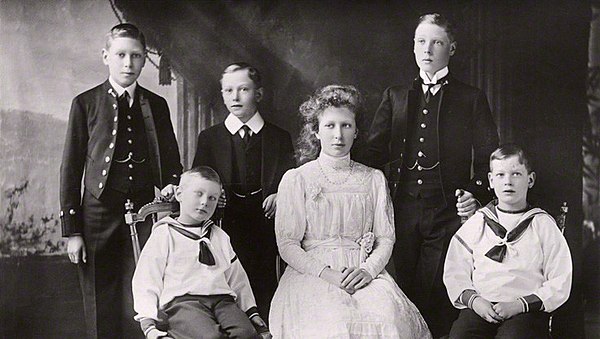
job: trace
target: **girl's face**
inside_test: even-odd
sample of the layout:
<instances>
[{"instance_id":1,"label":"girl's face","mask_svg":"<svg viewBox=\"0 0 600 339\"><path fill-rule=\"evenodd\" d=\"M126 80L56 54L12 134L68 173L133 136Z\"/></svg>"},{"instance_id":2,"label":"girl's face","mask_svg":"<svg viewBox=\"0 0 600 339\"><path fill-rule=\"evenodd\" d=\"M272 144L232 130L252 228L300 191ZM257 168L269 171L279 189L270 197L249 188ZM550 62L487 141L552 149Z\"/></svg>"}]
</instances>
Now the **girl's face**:
<instances>
[{"instance_id":1,"label":"girl's face","mask_svg":"<svg viewBox=\"0 0 600 339\"><path fill-rule=\"evenodd\" d=\"M350 153L351 148L358 132L355 119L355 114L346 107L328 107L320 114L318 130L316 136L320 141L322 152L333 157L342 157Z\"/></svg>"}]
</instances>

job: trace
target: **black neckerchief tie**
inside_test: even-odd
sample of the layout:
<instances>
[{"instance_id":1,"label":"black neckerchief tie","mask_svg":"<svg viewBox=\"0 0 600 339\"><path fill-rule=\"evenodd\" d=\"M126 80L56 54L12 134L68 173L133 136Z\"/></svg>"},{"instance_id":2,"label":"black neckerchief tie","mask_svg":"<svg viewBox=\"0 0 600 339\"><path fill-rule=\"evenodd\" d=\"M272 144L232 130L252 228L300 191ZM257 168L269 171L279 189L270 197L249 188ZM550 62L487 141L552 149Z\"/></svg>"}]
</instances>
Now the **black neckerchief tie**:
<instances>
[{"instance_id":1,"label":"black neckerchief tie","mask_svg":"<svg viewBox=\"0 0 600 339\"><path fill-rule=\"evenodd\" d=\"M181 227L172 224L168 224L170 228L176 231L186 237L193 240L197 241L203 239L203 238L210 239L211 232L213 224L212 220L207 220L199 227L208 227L206 232L202 237ZM216 262L214 257L205 241L199 241L199 262L206 265L211 266L215 266Z\"/></svg>"},{"instance_id":2,"label":"black neckerchief tie","mask_svg":"<svg viewBox=\"0 0 600 339\"><path fill-rule=\"evenodd\" d=\"M535 212L528 215L511 231L507 235L507 230L498 221L496 206L497 201L492 201L482 209L482 211L486 225L493 231L496 236L502 239L500 243L491 248L485 255L487 257L497 262L502 262L506 255L507 249L507 243L513 242L519 238L531 223L532 219L540 212ZM530 207L525 213L529 212L531 209Z\"/></svg>"},{"instance_id":3,"label":"black neckerchief tie","mask_svg":"<svg viewBox=\"0 0 600 339\"><path fill-rule=\"evenodd\" d=\"M448 80L447 81L448 76L444 76L443 78L439 79L434 83L430 83L426 84L421 78L423 86L424 85L428 87L427 88L424 94L424 101L428 103L433 95L434 94L430 91L434 86L439 85L443 86L447 84Z\"/></svg>"}]
</instances>

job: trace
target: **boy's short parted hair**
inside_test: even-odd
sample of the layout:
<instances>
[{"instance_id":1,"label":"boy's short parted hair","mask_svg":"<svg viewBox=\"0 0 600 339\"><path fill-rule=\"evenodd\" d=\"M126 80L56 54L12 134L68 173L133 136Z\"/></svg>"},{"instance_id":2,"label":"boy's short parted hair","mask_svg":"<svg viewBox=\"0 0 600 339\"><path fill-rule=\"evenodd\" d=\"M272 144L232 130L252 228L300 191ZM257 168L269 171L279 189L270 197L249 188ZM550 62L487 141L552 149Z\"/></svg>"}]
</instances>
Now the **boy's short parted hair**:
<instances>
[{"instance_id":1,"label":"boy's short parted hair","mask_svg":"<svg viewBox=\"0 0 600 339\"><path fill-rule=\"evenodd\" d=\"M198 166L190 169L186 171L181 175L180 182L179 186L185 186L189 180L190 177L200 177L207 180L212 181L220 185L222 184L220 178L218 174L215 170L208 166Z\"/></svg>"},{"instance_id":2,"label":"boy's short parted hair","mask_svg":"<svg viewBox=\"0 0 600 339\"><path fill-rule=\"evenodd\" d=\"M141 43L145 51L146 48L146 42L144 34L134 25L130 23L121 23L111 28L111 30L107 33L105 43L106 49L109 49L113 40L117 38L129 38L137 40Z\"/></svg>"},{"instance_id":3,"label":"boy's short parted hair","mask_svg":"<svg viewBox=\"0 0 600 339\"><path fill-rule=\"evenodd\" d=\"M454 42L456 33L454 27L448 19L444 16L438 13L431 13L420 16L418 22L417 26L424 22L427 23L436 25L444 29L448 36L450 42Z\"/></svg>"},{"instance_id":4,"label":"boy's short parted hair","mask_svg":"<svg viewBox=\"0 0 600 339\"><path fill-rule=\"evenodd\" d=\"M253 81L257 89L262 87L262 77L258 69L251 65L245 62L237 62L229 65L224 69L222 75L238 71L247 70L249 78Z\"/></svg>"},{"instance_id":5,"label":"boy's short parted hair","mask_svg":"<svg viewBox=\"0 0 600 339\"><path fill-rule=\"evenodd\" d=\"M528 155L523 148L518 145L513 143L509 143L501 146L494 151L490 156L490 171L493 171L492 166L492 160L503 160L512 156L517 156L520 163L524 165L528 172L529 173L533 172L533 167L531 158Z\"/></svg>"}]
</instances>

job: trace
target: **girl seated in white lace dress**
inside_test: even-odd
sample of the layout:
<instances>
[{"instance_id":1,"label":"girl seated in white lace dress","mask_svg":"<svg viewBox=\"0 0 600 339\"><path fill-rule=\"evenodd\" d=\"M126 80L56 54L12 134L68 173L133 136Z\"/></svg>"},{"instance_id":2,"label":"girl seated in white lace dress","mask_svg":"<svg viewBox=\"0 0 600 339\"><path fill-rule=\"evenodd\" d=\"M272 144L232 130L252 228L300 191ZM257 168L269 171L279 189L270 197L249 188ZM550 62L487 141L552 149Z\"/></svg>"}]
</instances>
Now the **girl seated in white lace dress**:
<instances>
[{"instance_id":1,"label":"girl seated in white lace dress","mask_svg":"<svg viewBox=\"0 0 600 339\"><path fill-rule=\"evenodd\" d=\"M276 338L432 338L426 324L418 311L384 269L390 258L395 238L393 209L383 172L350 160L350 151L358 133L356 122L360 114L361 100L360 93L352 86L331 85L318 90L314 96L300 106L300 112L304 122L297 153L300 161L304 165L286 172L279 187L275 229L280 256L288 264L273 299L269 318L271 331Z\"/></svg>"}]
</instances>

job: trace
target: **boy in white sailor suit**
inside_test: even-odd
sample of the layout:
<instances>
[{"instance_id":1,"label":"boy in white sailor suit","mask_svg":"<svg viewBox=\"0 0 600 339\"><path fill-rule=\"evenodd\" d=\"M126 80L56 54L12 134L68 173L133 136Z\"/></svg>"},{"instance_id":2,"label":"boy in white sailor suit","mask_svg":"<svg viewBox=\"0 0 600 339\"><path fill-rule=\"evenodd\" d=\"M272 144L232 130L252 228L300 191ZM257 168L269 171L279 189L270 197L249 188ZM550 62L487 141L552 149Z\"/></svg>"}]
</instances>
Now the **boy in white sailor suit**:
<instances>
[{"instance_id":1,"label":"boy in white sailor suit","mask_svg":"<svg viewBox=\"0 0 600 339\"><path fill-rule=\"evenodd\" d=\"M210 167L200 165L182 174L180 185L176 188L175 197L180 205L180 215L176 218L168 216L157 222L141 254L133 279L134 308L137 313L135 319L139 321L146 338L170 337L175 338L258 338L254 325L263 332L267 332L266 325L258 313L253 293L246 273L232 247L228 235L210 220L216 208L221 192L221 182L217 173ZM163 320L167 320L168 327L159 329L158 325Z\"/></svg>"},{"instance_id":2,"label":"boy in white sailor suit","mask_svg":"<svg viewBox=\"0 0 600 339\"><path fill-rule=\"evenodd\" d=\"M498 199L489 203L468 220L452 238L446 259L443 279L451 302L461 311L450 332L450 338L470 338L474 337L497 338L547 338L549 314L563 304L569 298L572 281L572 261L567 243L552 217L543 210L529 206L527 202L527 193L536 180L526 153L518 146L510 144L499 148L491 154L489 180Z\"/></svg>"},{"instance_id":3,"label":"boy in white sailor suit","mask_svg":"<svg viewBox=\"0 0 600 339\"><path fill-rule=\"evenodd\" d=\"M67 250L70 261L78 266L83 299L87 338L135 338L140 336L133 314L131 284L134 267L132 249L124 217L124 204L129 198L138 208L154 199L154 187L161 188L168 184L177 182L182 169L177 145L166 101L161 97L143 88L136 82L145 63L146 48L144 35L134 25L125 23L113 27L107 35L105 47L102 51L103 63L108 66L109 78L103 83L75 97L71 107L60 173L60 193L62 232L68 239ZM140 225L139 230L142 243L146 241L151 225Z\"/></svg>"}]
</instances>

